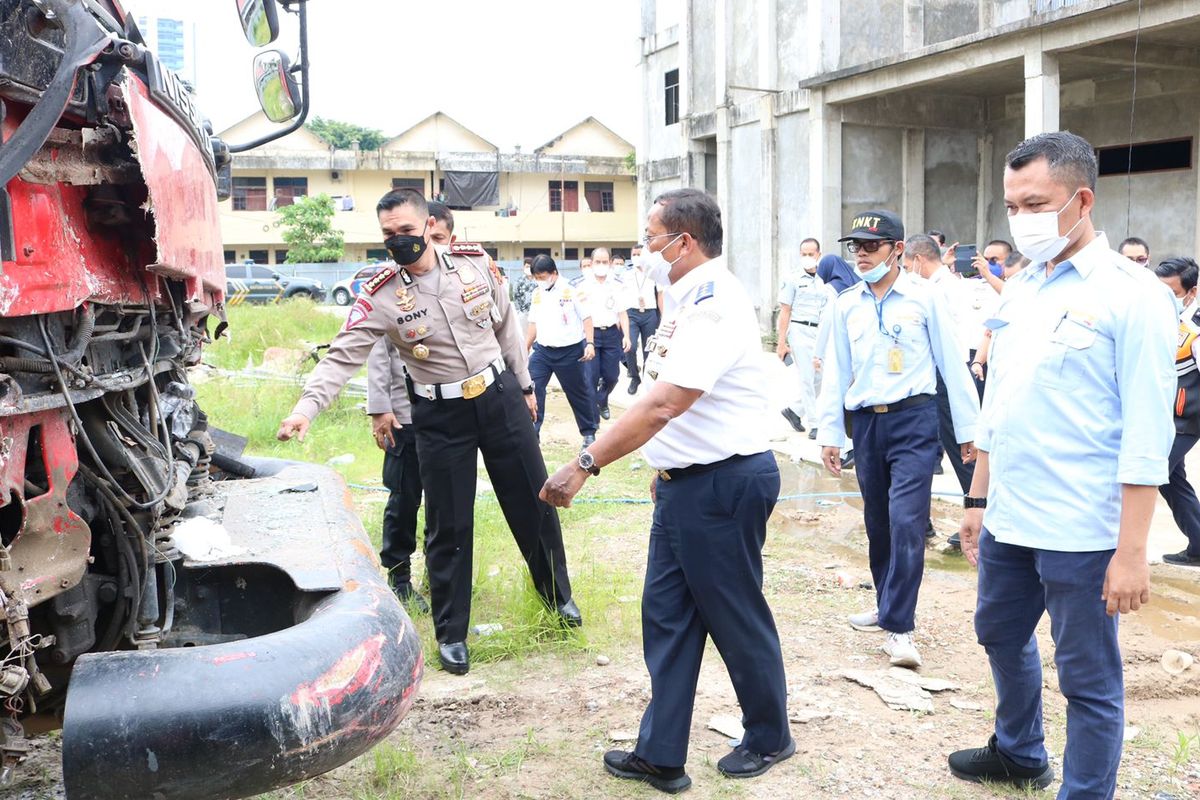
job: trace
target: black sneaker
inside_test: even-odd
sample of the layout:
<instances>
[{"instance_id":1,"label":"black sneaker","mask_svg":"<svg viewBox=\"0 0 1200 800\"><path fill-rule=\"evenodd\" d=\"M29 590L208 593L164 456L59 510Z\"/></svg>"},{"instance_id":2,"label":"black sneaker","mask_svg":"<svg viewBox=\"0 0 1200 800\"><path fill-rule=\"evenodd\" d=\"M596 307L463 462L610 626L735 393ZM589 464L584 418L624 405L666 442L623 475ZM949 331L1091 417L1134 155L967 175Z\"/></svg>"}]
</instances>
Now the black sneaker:
<instances>
[{"instance_id":1,"label":"black sneaker","mask_svg":"<svg viewBox=\"0 0 1200 800\"><path fill-rule=\"evenodd\" d=\"M853 469L855 465L855 458L853 450L850 450L841 460L841 469Z\"/></svg>"},{"instance_id":2,"label":"black sneaker","mask_svg":"<svg viewBox=\"0 0 1200 800\"><path fill-rule=\"evenodd\" d=\"M632 380L627 390L629 395L636 395L639 389L640 385L640 380Z\"/></svg>"},{"instance_id":3,"label":"black sneaker","mask_svg":"<svg viewBox=\"0 0 1200 800\"><path fill-rule=\"evenodd\" d=\"M682 792L691 786L691 780L682 767L660 767L645 761L632 752L616 750L606 752L603 758L605 769L616 777L644 782L661 791L672 794Z\"/></svg>"},{"instance_id":4,"label":"black sneaker","mask_svg":"<svg viewBox=\"0 0 1200 800\"><path fill-rule=\"evenodd\" d=\"M1163 555L1163 561L1170 564L1188 566L1200 566L1200 556L1192 556L1185 550L1178 553Z\"/></svg>"},{"instance_id":5,"label":"black sneaker","mask_svg":"<svg viewBox=\"0 0 1200 800\"><path fill-rule=\"evenodd\" d=\"M730 778L749 778L759 776L776 764L792 756L795 752L796 748L794 739L789 739L788 744L778 752L771 754L761 754L752 752L740 745L718 761L717 768L722 774Z\"/></svg>"},{"instance_id":6,"label":"black sneaker","mask_svg":"<svg viewBox=\"0 0 1200 800\"><path fill-rule=\"evenodd\" d=\"M937 535L934 525L931 518L927 522L927 526L925 534L925 539L934 539Z\"/></svg>"},{"instance_id":7,"label":"black sneaker","mask_svg":"<svg viewBox=\"0 0 1200 800\"><path fill-rule=\"evenodd\" d=\"M1010 784L1022 788L1046 789L1056 778L1053 769L1048 765L1031 768L1020 766L998 751L996 735L992 735L986 747L953 752L948 758L949 769L955 777L971 782L980 783L985 781Z\"/></svg>"},{"instance_id":8,"label":"black sneaker","mask_svg":"<svg viewBox=\"0 0 1200 800\"><path fill-rule=\"evenodd\" d=\"M948 538L947 544L952 548L955 549L961 549L961 545L960 534L956 532Z\"/></svg>"},{"instance_id":9,"label":"black sneaker","mask_svg":"<svg viewBox=\"0 0 1200 800\"><path fill-rule=\"evenodd\" d=\"M609 420L611 416L610 407L606 404L598 408L600 418L605 420Z\"/></svg>"},{"instance_id":10,"label":"black sneaker","mask_svg":"<svg viewBox=\"0 0 1200 800\"><path fill-rule=\"evenodd\" d=\"M814 427L814 428L810 429L808 433L808 439L813 440L817 439L817 433L818 429Z\"/></svg>"},{"instance_id":11,"label":"black sneaker","mask_svg":"<svg viewBox=\"0 0 1200 800\"><path fill-rule=\"evenodd\" d=\"M785 408L780 412L796 432L804 432L805 428L802 423L802 418L789 408Z\"/></svg>"}]
</instances>

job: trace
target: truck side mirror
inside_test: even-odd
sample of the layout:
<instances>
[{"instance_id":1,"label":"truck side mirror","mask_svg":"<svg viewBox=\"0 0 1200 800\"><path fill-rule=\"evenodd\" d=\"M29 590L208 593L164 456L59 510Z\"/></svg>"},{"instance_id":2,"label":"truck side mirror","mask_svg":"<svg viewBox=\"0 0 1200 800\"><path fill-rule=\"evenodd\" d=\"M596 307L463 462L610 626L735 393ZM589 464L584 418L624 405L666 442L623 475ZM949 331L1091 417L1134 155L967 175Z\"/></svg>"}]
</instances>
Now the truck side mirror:
<instances>
[{"instance_id":1,"label":"truck side mirror","mask_svg":"<svg viewBox=\"0 0 1200 800\"><path fill-rule=\"evenodd\" d=\"M279 36L279 26L277 9L274 0L236 0L240 22L248 42L255 47L263 47L274 41Z\"/></svg>"},{"instance_id":2,"label":"truck side mirror","mask_svg":"<svg viewBox=\"0 0 1200 800\"><path fill-rule=\"evenodd\" d=\"M261 108L271 122L280 123L293 119L298 114L300 95L299 89L292 75L290 61L282 51L271 50L262 52L255 57L253 64L254 81Z\"/></svg>"}]
</instances>

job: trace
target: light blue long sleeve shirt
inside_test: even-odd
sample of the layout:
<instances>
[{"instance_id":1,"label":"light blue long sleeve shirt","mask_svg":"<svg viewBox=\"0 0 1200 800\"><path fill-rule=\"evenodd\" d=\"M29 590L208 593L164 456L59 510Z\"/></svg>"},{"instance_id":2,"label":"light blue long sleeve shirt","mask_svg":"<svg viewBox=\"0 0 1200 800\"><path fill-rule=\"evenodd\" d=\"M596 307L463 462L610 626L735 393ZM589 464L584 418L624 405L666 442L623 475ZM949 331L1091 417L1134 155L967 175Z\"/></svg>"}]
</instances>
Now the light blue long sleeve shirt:
<instances>
[{"instance_id":1,"label":"light blue long sleeve shirt","mask_svg":"<svg viewBox=\"0 0 1200 800\"><path fill-rule=\"evenodd\" d=\"M941 372L949 394L956 439L960 444L973 441L979 408L978 397L955 336L954 322L941 294L902 270L882 300L877 301L868 283L860 282L842 292L834 301L829 319L829 340L825 355L821 395L818 401L818 443L822 446L844 447L845 435L843 411L898 402L914 395L936 393L936 369ZM897 347L902 355L898 370L894 371L889 352Z\"/></svg>"},{"instance_id":2,"label":"light blue long sleeve shirt","mask_svg":"<svg viewBox=\"0 0 1200 800\"><path fill-rule=\"evenodd\" d=\"M1032 264L1008 281L995 316L986 323L992 331L988 379L976 446L989 454L990 481L984 523L997 540L1012 545L1066 552L1091 552L1114 549L1118 542L1122 484L1157 486L1168 480L1168 459L1175 433L1172 408L1176 379L1174 367L1177 321L1170 293L1153 273L1113 253L1103 233L1048 275L1044 264Z\"/></svg>"}]
</instances>

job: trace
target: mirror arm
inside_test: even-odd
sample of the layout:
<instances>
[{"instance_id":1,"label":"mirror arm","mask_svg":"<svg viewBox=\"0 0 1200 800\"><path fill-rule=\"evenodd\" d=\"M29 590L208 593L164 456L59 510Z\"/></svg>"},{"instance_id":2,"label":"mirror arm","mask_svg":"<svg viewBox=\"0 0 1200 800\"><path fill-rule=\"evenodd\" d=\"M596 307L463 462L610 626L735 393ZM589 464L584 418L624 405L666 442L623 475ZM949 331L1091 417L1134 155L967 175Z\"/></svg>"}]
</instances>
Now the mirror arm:
<instances>
[{"instance_id":1,"label":"mirror arm","mask_svg":"<svg viewBox=\"0 0 1200 800\"><path fill-rule=\"evenodd\" d=\"M306 0L298 0L299 30L299 66L301 74L301 110L298 117L286 127L249 142L228 145L228 153L245 152L281 138L299 129L304 125L310 110L309 70L307 31ZM285 10L290 11L289 4L285 4Z\"/></svg>"}]
</instances>

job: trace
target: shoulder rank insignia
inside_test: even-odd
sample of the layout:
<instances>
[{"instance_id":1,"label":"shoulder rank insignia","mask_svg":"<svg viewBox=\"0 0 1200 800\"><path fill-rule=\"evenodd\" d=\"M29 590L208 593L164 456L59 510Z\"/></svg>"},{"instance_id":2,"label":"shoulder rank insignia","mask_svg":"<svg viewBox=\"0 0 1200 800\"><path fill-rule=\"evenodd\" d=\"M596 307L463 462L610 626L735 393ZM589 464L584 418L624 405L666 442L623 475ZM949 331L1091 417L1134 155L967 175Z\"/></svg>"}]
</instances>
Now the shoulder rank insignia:
<instances>
[{"instance_id":1,"label":"shoulder rank insignia","mask_svg":"<svg viewBox=\"0 0 1200 800\"><path fill-rule=\"evenodd\" d=\"M373 310L371 303L364 297L360 296L352 307L347 317L343 330L348 331L352 329L365 321Z\"/></svg>"},{"instance_id":2,"label":"shoulder rank insignia","mask_svg":"<svg viewBox=\"0 0 1200 800\"><path fill-rule=\"evenodd\" d=\"M697 291L695 299L693 303L695 305L700 303L714 296L714 282L710 281L700 286Z\"/></svg>"},{"instance_id":3,"label":"shoulder rank insignia","mask_svg":"<svg viewBox=\"0 0 1200 800\"><path fill-rule=\"evenodd\" d=\"M572 278L568 281L569 285L576 287L580 286L586 279L586 276L580 275Z\"/></svg>"},{"instance_id":4,"label":"shoulder rank insignia","mask_svg":"<svg viewBox=\"0 0 1200 800\"><path fill-rule=\"evenodd\" d=\"M360 291L369 295L373 295L376 292L392 278L397 274L396 270L391 267L387 267L363 283Z\"/></svg>"},{"instance_id":5,"label":"shoulder rank insignia","mask_svg":"<svg viewBox=\"0 0 1200 800\"><path fill-rule=\"evenodd\" d=\"M449 252L453 255L484 256L486 253L481 244L472 242L455 242L449 245Z\"/></svg>"},{"instance_id":6,"label":"shoulder rank insignia","mask_svg":"<svg viewBox=\"0 0 1200 800\"><path fill-rule=\"evenodd\" d=\"M488 260L488 267L497 285L505 283L506 279L495 260L489 257Z\"/></svg>"}]
</instances>

